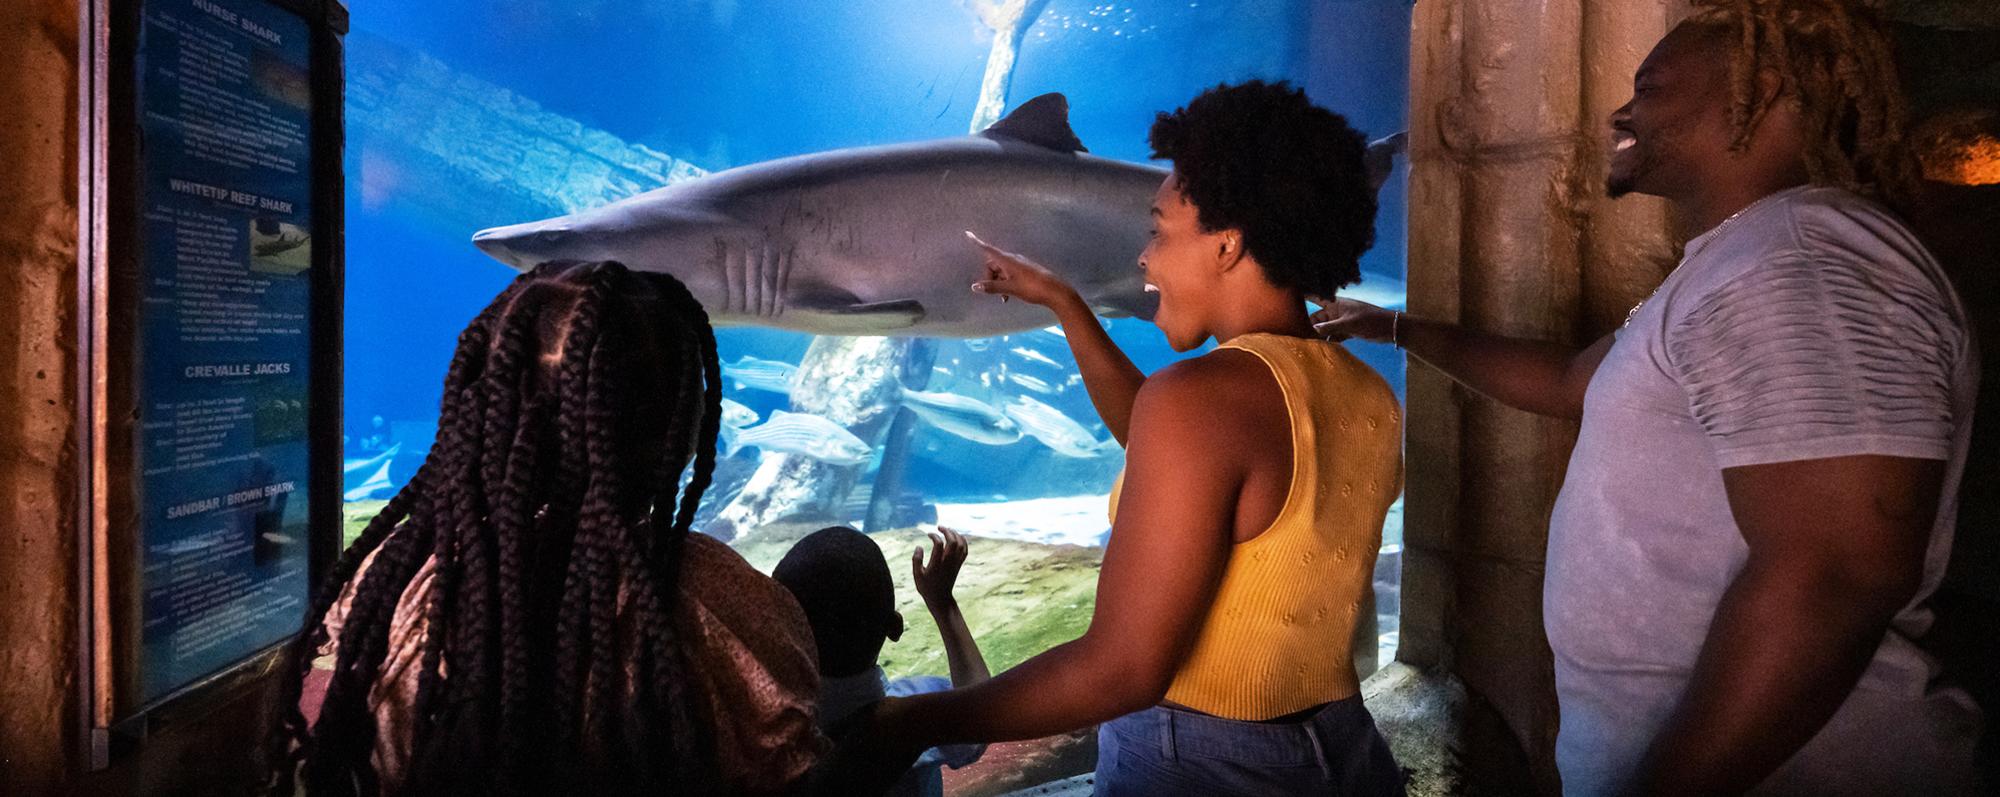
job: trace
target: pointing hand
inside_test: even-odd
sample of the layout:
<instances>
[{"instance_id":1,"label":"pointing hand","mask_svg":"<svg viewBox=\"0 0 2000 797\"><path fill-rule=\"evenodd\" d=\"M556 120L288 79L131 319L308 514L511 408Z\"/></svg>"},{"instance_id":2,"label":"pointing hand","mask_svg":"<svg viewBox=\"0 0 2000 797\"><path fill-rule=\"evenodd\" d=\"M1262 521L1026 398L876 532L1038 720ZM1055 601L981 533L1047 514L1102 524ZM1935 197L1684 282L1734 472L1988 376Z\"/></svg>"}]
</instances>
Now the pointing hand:
<instances>
[{"instance_id":1,"label":"pointing hand","mask_svg":"<svg viewBox=\"0 0 2000 797\"><path fill-rule=\"evenodd\" d=\"M1053 308L1056 303L1075 294L1074 288L1043 266L1015 253L1002 250L987 243L968 230L966 237L982 250L985 258L983 279L972 284L972 291L997 295L1004 301L1011 297L1020 298L1029 303Z\"/></svg>"}]
</instances>

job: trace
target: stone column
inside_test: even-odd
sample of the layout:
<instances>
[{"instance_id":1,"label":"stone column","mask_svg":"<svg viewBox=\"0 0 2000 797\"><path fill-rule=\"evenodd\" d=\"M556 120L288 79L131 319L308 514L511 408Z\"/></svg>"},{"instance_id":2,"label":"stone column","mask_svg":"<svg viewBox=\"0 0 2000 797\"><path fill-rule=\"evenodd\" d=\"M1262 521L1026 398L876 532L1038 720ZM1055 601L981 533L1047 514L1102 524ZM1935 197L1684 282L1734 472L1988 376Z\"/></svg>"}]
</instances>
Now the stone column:
<instances>
[{"instance_id":1,"label":"stone column","mask_svg":"<svg viewBox=\"0 0 2000 797\"><path fill-rule=\"evenodd\" d=\"M75 743L75 583L74 424L75 272L77 233L77 9L75 0L16 0L0 5L0 123L0 253L0 411L0 752L0 792L31 794L57 789L68 775L68 755Z\"/></svg>"},{"instance_id":2,"label":"stone column","mask_svg":"<svg viewBox=\"0 0 2000 797\"><path fill-rule=\"evenodd\" d=\"M1663 206L1650 200L1603 201L1605 118L1629 96L1630 78L1639 61L1686 7L1677 0L1419 0L1413 16L1410 121L1409 309L1412 314L1507 335L1584 344L1607 331L1674 261L1675 248ZM1541 606L1547 523L1575 434L1575 424L1518 413L1468 391L1413 359L1408 382L1406 559L1400 659L1414 665L1447 668L1463 680L1470 698L1465 723L1467 779L1505 792L1558 790L1552 750L1558 720Z\"/></svg>"}]
</instances>

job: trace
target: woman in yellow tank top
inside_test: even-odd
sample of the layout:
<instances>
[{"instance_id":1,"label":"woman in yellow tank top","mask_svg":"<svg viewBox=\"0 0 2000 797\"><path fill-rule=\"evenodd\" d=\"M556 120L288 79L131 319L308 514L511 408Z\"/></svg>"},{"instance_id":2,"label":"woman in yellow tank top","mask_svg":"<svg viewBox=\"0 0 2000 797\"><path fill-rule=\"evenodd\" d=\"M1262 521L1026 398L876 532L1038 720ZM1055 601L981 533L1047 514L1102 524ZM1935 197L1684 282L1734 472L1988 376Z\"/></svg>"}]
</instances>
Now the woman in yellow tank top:
<instances>
[{"instance_id":1,"label":"woman in yellow tank top","mask_svg":"<svg viewBox=\"0 0 2000 797\"><path fill-rule=\"evenodd\" d=\"M1138 261L1161 302L1154 320L1176 351L1189 351L1212 337L1220 347L1144 377L1104 333L1076 291L1030 260L986 245L987 275L972 289L1050 307L1063 326L1096 409L1128 451L1127 469L1112 497L1113 521L1088 632L976 687L882 702L845 749L843 762L877 761L889 772L903 755L940 743L1034 738L1100 723L1097 794L1401 794L1402 777L1360 699L1349 644L1368 592L1384 514L1401 489L1400 414L1383 379L1339 346L1316 338L1304 301L1358 281L1357 257L1373 242L1374 191L1388 162L1371 175L1360 134L1288 85L1253 82L1209 90L1156 122L1150 134L1155 156L1173 160L1174 170L1155 194L1152 239Z\"/></svg>"}]
</instances>

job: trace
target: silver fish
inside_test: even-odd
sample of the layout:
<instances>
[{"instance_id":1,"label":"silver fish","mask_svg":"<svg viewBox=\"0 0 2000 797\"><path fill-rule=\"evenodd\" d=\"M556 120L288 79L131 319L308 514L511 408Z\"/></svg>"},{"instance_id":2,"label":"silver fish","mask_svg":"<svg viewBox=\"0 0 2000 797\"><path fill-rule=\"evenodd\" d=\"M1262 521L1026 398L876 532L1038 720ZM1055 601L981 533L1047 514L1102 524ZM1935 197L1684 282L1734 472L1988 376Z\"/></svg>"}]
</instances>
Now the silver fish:
<instances>
[{"instance_id":1,"label":"silver fish","mask_svg":"<svg viewBox=\"0 0 2000 797\"><path fill-rule=\"evenodd\" d=\"M846 429L820 416L775 410L764 424L737 432L730 442L725 455L732 455L741 447L756 447L768 452L773 451L797 454L835 465L858 465L867 462L873 454L873 449Z\"/></svg>"},{"instance_id":2,"label":"silver fish","mask_svg":"<svg viewBox=\"0 0 2000 797\"><path fill-rule=\"evenodd\" d=\"M725 397L721 399L721 407L722 413L720 421L722 426L739 428L749 426L757 422L758 418L757 413L741 403Z\"/></svg>"},{"instance_id":3,"label":"silver fish","mask_svg":"<svg viewBox=\"0 0 2000 797\"><path fill-rule=\"evenodd\" d=\"M1099 457L1117 446L1115 441L1099 441L1075 421L1053 407L1028 397L1017 397L1003 407L1003 411L1018 423L1024 432L1060 455L1085 459Z\"/></svg>"},{"instance_id":4,"label":"silver fish","mask_svg":"<svg viewBox=\"0 0 2000 797\"><path fill-rule=\"evenodd\" d=\"M1006 445L1020 440L1023 434L1019 426L1002 412L985 403L969 397L949 392L931 391L915 391L906 389L902 393L904 405L919 417L941 430L962 438L987 445Z\"/></svg>"},{"instance_id":5,"label":"silver fish","mask_svg":"<svg viewBox=\"0 0 2000 797\"><path fill-rule=\"evenodd\" d=\"M344 480L343 499L352 501L372 498L393 487L389 474L390 466L400 450L400 443L396 443L386 450L369 458L343 460Z\"/></svg>"},{"instance_id":6,"label":"silver fish","mask_svg":"<svg viewBox=\"0 0 2000 797\"><path fill-rule=\"evenodd\" d=\"M1024 374L1016 373L1007 374L1007 380L1022 388L1046 395L1054 395L1058 390L1041 379Z\"/></svg>"},{"instance_id":7,"label":"silver fish","mask_svg":"<svg viewBox=\"0 0 2000 797\"><path fill-rule=\"evenodd\" d=\"M1061 369L1063 366L1055 360L1042 353L1026 347L1015 347L1010 351L1014 354L1030 361Z\"/></svg>"},{"instance_id":8,"label":"silver fish","mask_svg":"<svg viewBox=\"0 0 2000 797\"><path fill-rule=\"evenodd\" d=\"M723 376L734 383L735 389L751 388L789 395L796 380L797 367L788 363L761 359L744 355L734 363L726 363L722 365Z\"/></svg>"}]
</instances>

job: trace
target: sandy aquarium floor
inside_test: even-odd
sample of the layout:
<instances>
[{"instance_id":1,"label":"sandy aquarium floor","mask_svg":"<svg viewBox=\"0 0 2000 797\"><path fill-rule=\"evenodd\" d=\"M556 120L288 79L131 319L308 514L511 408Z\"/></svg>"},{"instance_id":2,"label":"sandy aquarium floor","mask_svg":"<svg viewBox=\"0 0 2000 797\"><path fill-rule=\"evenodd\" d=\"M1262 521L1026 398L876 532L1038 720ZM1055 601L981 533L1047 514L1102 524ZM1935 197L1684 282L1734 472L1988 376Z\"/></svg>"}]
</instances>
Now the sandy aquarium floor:
<instances>
[{"instance_id":1,"label":"sandy aquarium floor","mask_svg":"<svg viewBox=\"0 0 2000 797\"><path fill-rule=\"evenodd\" d=\"M1105 496L1088 495L985 503L938 504L938 522L970 536L970 551L955 594L992 670L997 673L1057 644L1076 638L1087 629L1094 603L1095 581L1109 527L1105 514ZM882 663L890 676L949 673L937 630L911 584L910 553L928 542L923 528L904 528L872 534L883 550L896 584L898 608L906 618L906 635L884 647ZM796 540L821 526L814 524L773 524L731 543L754 566L767 574ZM346 541L351 541L385 501L359 501L346 503ZM1383 661L1392 660L1398 635L1393 610L1379 619ZM1396 503L1385 525L1385 550L1400 550L1402 503ZM1377 572L1378 592L1397 587L1396 573Z\"/></svg>"},{"instance_id":2,"label":"sandy aquarium floor","mask_svg":"<svg viewBox=\"0 0 2000 797\"><path fill-rule=\"evenodd\" d=\"M993 672L1002 671L1037 653L1083 634L1094 606L1095 581L1102 550L1098 547L974 536L954 594ZM896 585L898 608L906 618L907 630L901 640L885 645L882 662L888 675L949 674L938 631L911 584L910 555L920 545L928 545L926 532L910 527L871 535L882 547ZM754 566L767 574L797 539L820 527L814 524L773 524L731 543ZM358 501L345 504L346 542L350 542L386 501ZM941 507L941 518L957 529L960 515L947 515ZM980 529L972 523L961 523L964 532L977 535ZM1005 533L1009 527L993 525Z\"/></svg>"}]
</instances>

